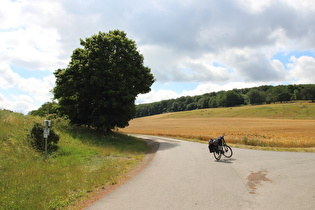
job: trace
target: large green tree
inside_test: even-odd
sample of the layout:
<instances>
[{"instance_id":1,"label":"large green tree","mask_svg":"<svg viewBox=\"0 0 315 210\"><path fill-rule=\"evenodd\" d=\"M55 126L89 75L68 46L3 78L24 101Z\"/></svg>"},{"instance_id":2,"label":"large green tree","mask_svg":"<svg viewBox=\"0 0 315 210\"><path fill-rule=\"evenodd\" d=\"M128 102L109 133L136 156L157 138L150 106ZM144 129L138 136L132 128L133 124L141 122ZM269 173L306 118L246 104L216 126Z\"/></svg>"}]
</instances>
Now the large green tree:
<instances>
[{"instance_id":1,"label":"large green tree","mask_svg":"<svg viewBox=\"0 0 315 210\"><path fill-rule=\"evenodd\" d=\"M313 103L315 100L315 85L305 85L305 87L303 88L301 92L304 97L304 99L308 100L312 100Z\"/></svg>"},{"instance_id":2,"label":"large green tree","mask_svg":"<svg viewBox=\"0 0 315 210\"><path fill-rule=\"evenodd\" d=\"M217 102L220 106L225 107L230 107L239 105L244 104L244 99L239 93L234 90L224 91L217 99Z\"/></svg>"},{"instance_id":3,"label":"large green tree","mask_svg":"<svg viewBox=\"0 0 315 210\"><path fill-rule=\"evenodd\" d=\"M248 98L250 104L261 104L265 102L266 101L266 97L264 92L257 89L254 89L254 88L250 90L246 95Z\"/></svg>"},{"instance_id":4,"label":"large green tree","mask_svg":"<svg viewBox=\"0 0 315 210\"><path fill-rule=\"evenodd\" d=\"M127 37L125 32L119 30L115 30L108 33L100 32L93 36L84 40L80 40L83 47L74 50L68 67L64 69L59 69L54 72L56 79L56 86L53 90L54 96L59 102L60 112L69 117L71 124L92 126L98 129L103 129L108 131L116 127L125 127L135 114L135 100L138 94L149 92L151 86L155 80L151 72L150 68L144 66L144 57L139 53L135 42Z\"/></svg>"}]
</instances>

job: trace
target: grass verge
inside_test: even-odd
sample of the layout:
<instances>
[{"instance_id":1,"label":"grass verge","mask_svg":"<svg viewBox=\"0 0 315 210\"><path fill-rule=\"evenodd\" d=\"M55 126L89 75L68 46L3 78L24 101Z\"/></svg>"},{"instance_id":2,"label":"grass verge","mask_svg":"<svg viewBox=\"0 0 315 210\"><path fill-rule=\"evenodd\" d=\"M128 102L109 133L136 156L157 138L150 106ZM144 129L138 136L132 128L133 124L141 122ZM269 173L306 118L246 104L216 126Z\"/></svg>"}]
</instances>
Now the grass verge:
<instances>
[{"instance_id":1,"label":"grass verge","mask_svg":"<svg viewBox=\"0 0 315 210\"><path fill-rule=\"evenodd\" d=\"M145 142L132 137L121 134L114 133L107 135L82 127L75 127L69 126L65 120L53 121L53 129L60 135L59 148L57 152L50 154L47 159L40 153L34 151L29 144L26 137L35 122L41 122L43 119L36 117L32 117L6 111L0 111L0 206L5 209L61 209L72 205L79 200L92 195L96 188L100 188L115 184L121 178L129 171L140 163L145 155L150 149Z\"/></svg>"}]
</instances>

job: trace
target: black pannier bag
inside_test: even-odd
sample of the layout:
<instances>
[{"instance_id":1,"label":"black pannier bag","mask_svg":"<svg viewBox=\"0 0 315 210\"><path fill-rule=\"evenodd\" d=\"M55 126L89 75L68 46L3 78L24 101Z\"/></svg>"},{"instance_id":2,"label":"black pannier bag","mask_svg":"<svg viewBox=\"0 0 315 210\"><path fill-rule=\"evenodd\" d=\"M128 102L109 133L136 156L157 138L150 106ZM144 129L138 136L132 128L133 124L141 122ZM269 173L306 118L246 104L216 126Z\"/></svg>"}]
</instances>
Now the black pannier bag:
<instances>
[{"instance_id":1,"label":"black pannier bag","mask_svg":"<svg viewBox=\"0 0 315 210\"><path fill-rule=\"evenodd\" d=\"M209 146L208 146L210 153L212 153L222 148L222 141L221 137L218 137L214 139L209 139Z\"/></svg>"},{"instance_id":2,"label":"black pannier bag","mask_svg":"<svg viewBox=\"0 0 315 210\"><path fill-rule=\"evenodd\" d=\"M210 153L213 153L215 150L215 141L212 139L210 139L209 142L209 146L208 146Z\"/></svg>"}]
</instances>

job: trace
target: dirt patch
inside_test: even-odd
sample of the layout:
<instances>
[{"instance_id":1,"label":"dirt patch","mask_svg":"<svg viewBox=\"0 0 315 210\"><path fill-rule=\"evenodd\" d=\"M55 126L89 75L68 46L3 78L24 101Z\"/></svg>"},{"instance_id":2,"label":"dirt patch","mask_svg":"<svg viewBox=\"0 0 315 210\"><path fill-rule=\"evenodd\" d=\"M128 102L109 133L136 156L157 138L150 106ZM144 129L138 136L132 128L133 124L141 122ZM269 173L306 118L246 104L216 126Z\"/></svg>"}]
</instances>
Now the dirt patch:
<instances>
[{"instance_id":1,"label":"dirt patch","mask_svg":"<svg viewBox=\"0 0 315 210\"><path fill-rule=\"evenodd\" d=\"M260 170L262 171L254 172L250 173L247 178L247 184L250 189L250 194L255 194L255 190L258 188L256 187L262 183L260 182L271 182L271 180L266 177L267 173L267 171L265 170Z\"/></svg>"}]
</instances>

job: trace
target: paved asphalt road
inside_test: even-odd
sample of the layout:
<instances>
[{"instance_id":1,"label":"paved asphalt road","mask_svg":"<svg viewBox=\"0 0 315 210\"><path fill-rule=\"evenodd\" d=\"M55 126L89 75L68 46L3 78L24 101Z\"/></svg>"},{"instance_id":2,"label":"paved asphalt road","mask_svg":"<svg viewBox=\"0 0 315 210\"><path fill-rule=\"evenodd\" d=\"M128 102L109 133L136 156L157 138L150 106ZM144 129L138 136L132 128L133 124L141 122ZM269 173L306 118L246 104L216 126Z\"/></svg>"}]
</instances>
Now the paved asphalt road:
<instances>
[{"instance_id":1,"label":"paved asphalt road","mask_svg":"<svg viewBox=\"0 0 315 210\"><path fill-rule=\"evenodd\" d=\"M209 152L206 144L182 141L168 138L137 135L139 137L159 142L160 146L152 162L137 175L121 186L86 209L96 209L121 210L126 209L137 210L168 209L172 210L197 209L294 209L315 209L315 153L280 152L262 151L232 148L234 153L231 159L223 158L219 161L215 161L214 157Z\"/></svg>"}]
</instances>

